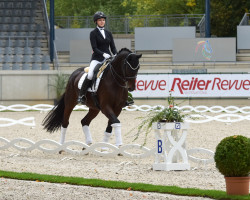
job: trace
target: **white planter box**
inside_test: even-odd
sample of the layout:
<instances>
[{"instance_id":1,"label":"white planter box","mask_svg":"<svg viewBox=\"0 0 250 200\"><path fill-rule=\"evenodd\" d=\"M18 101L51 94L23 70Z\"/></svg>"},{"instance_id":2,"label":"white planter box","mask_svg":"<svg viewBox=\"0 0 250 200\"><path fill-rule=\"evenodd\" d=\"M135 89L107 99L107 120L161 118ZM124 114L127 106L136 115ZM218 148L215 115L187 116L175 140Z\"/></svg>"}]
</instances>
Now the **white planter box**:
<instances>
[{"instance_id":1,"label":"white planter box","mask_svg":"<svg viewBox=\"0 0 250 200\"><path fill-rule=\"evenodd\" d=\"M153 170L162 170L166 171L175 170L190 170L190 164L188 163L188 159L185 142L187 135L187 131L189 127L189 124L185 122L183 123L178 122L174 123L153 123L152 129L153 128L155 132L156 142L155 162L153 165Z\"/></svg>"}]
</instances>

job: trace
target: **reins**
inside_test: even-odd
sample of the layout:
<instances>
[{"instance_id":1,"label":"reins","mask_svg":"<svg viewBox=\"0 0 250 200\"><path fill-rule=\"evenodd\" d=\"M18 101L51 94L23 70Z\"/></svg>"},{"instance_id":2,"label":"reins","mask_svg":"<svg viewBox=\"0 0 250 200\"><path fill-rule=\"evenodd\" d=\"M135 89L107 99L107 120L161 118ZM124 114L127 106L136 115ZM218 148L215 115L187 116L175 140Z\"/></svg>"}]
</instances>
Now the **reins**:
<instances>
[{"instance_id":1,"label":"reins","mask_svg":"<svg viewBox=\"0 0 250 200\"><path fill-rule=\"evenodd\" d=\"M129 79L136 79L137 75L133 76L126 76L127 67L125 66L129 66L131 70L135 71L135 70L139 69L140 65L138 62L138 64L135 68L131 66L132 65L128 62L127 58L132 54L136 54L135 53L131 53L129 54L128 54L124 61L123 68L122 66L122 71L123 77L116 72L113 67L110 61L110 64L109 62L111 73L112 75L117 84L121 87L127 88L127 83ZM125 85L121 85L117 79L117 78L121 80L124 84Z\"/></svg>"},{"instance_id":2,"label":"reins","mask_svg":"<svg viewBox=\"0 0 250 200\"><path fill-rule=\"evenodd\" d=\"M109 63L110 67L110 69L112 76L117 84L121 87L126 88L127 88L127 80L122 78L114 69L111 63ZM116 80L116 76L124 82L124 85L121 85L117 79Z\"/></svg>"}]
</instances>

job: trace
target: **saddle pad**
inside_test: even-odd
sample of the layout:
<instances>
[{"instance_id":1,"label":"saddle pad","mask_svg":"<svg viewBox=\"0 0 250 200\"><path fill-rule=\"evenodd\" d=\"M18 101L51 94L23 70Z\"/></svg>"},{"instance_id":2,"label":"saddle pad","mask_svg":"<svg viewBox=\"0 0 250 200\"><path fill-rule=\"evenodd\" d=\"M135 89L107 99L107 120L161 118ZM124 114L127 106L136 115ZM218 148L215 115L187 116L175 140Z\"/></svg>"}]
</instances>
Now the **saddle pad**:
<instances>
[{"instance_id":1,"label":"saddle pad","mask_svg":"<svg viewBox=\"0 0 250 200\"><path fill-rule=\"evenodd\" d=\"M78 83L78 88L81 89L83 83L87 75L87 73L84 73L80 79Z\"/></svg>"},{"instance_id":2,"label":"saddle pad","mask_svg":"<svg viewBox=\"0 0 250 200\"><path fill-rule=\"evenodd\" d=\"M93 85L89 88L88 89L89 92L96 92L98 88L100 81L104 71L108 65L109 63L107 60L106 63L105 61L101 67L100 67L98 71L96 80L96 84ZM83 83L86 78L87 74L89 70L89 67L85 67L87 68L84 68L84 72L85 72L80 79L78 83L78 88L81 89Z\"/></svg>"},{"instance_id":3,"label":"saddle pad","mask_svg":"<svg viewBox=\"0 0 250 200\"><path fill-rule=\"evenodd\" d=\"M89 88L88 89L89 92L96 92L99 86L99 84L103 74L103 71L102 71L98 78L96 80L96 84L93 85ZM78 83L78 88L81 89L83 83L87 76L87 73L84 73L80 79Z\"/></svg>"}]
</instances>

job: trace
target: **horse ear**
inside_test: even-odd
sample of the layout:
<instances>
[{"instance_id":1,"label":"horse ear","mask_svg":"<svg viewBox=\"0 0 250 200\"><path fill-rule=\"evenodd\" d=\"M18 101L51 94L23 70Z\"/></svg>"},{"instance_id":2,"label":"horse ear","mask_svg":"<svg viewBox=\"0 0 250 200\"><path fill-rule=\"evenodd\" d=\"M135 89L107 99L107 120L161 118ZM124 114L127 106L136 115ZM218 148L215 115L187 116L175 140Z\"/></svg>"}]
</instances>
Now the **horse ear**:
<instances>
[{"instance_id":1,"label":"horse ear","mask_svg":"<svg viewBox=\"0 0 250 200\"><path fill-rule=\"evenodd\" d=\"M139 60L142 56L142 54L136 54L136 56Z\"/></svg>"}]
</instances>

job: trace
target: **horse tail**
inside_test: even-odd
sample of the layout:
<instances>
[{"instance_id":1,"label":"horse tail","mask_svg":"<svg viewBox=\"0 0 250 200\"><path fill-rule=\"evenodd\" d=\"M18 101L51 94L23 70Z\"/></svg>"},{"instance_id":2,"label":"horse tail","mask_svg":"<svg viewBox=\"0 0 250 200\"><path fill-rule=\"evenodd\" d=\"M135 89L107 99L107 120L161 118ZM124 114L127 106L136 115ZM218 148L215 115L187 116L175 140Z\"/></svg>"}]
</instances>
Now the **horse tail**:
<instances>
[{"instance_id":1,"label":"horse tail","mask_svg":"<svg viewBox=\"0 0 250 200\"><path fill-rule=\"evenodd\" d=\"M47 131L51 133L58 130L61 126L63 121L65 105L64 101L65 93L64 93L61 98L53 108L47 115L44 119L42 123L42 124Z\"/></svg>"}]
</instances>

